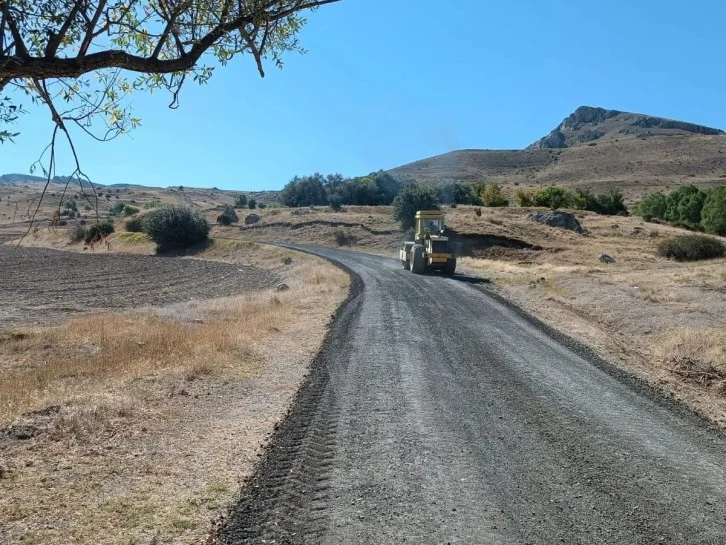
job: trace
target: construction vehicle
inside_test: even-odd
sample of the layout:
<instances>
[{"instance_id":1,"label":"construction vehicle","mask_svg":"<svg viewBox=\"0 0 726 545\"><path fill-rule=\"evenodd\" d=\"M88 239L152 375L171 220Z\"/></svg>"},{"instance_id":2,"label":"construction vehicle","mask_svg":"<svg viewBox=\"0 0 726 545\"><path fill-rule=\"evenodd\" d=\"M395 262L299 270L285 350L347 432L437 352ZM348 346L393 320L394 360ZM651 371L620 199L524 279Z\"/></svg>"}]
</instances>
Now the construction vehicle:
<instances>
[{"instance_id":1,"label":"construction vehicle","mask_svg":"<svg viewBox=\"0 0 726 545\"><path fill-rule=\"evenodd\" d=\"M444 213L436 210L425 210L416 212L415 219L415 231L414 240L404 242L399 253L401 263L403 268L415 274L423 274L428 270L439 270L448 275L453 275L456 268L456 257L450 242L448 238L444 236Z\"/></svg>"}]
</instances>

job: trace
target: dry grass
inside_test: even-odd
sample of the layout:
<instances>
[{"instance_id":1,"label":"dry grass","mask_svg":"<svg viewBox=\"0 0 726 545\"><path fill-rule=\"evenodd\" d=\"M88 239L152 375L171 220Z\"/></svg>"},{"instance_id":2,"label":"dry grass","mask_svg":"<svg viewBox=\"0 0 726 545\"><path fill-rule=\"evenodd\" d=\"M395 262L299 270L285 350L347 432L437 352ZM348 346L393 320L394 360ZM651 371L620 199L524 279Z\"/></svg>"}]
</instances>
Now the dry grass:
<instances>
[{"instance_id":1,"label":"dry grass","mask_svg":"<svg viewBox=\"0 0 726 545\"><path fill-rule=\"evenodd\" d=\"M726 387L726 328L707 328L703 329L685 328L680 328L669 331L658 340L657 354L670 371L688 380L707 387L715 386L723 392Z\"/></svg>"},{"instance_id":2,"label":"dry grass","mask_svg":"<svg viewBox=\"0 0 726 545\"><path fill-rule=\"evenodd\" d=\"M317 352L332 313L348 291L348 276L318 258L266 246L221 241L198 256L274 267L290 289L279 293L270 290L249 295L182 303L131 315L107 314L76 319L55 327L17 329L0 340L0 394L3 425L12 422L11 430L30 430L34 438L8 442L0 453L4 475L0 482L0 543L49 543L104 544L201 542L210 528L209 521L224 510L238 492L240 480L249 475L276 423L283 417L313 355Z\"/></svg>"}]
</instances>

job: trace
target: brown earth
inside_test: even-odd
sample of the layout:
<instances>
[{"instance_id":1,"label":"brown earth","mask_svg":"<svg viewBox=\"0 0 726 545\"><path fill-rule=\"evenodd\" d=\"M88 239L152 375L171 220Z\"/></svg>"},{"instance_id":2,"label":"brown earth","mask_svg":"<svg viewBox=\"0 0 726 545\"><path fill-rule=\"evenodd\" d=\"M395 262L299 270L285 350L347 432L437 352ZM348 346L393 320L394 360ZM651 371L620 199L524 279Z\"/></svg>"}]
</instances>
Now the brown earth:
<instances>
[{"instance_id":1,"label":"brown earth","mask_svg":"<svg viewBox=\"0 0 726 545\"><path fill-rule=\"evenodd\" d=\"M81 254L44 249L0 245L0 298L3 302L0 312L0 329L19 324L41 324L56 323L71 316L118 309L127 309L163 305L202 298L229 296L262 289L274 285L277 277L262 269L196 260L99 252Z\"/></svg>"},{"instance_id":2,"label":"brown earth","mask_svg":"<svg viewBox=\"0 0 726 545\"><path fill-rule=\"evenodd\" d=\"M137 294L133 283L124 283L125 296L111 301L125 308L101 306L107 299L89 291L71 292L92 303L65 311L70 320L62 321L63 307L55 306L53 325L32 325L15 320L11 330L0 328L0 521L0 543L42 544L207 543L215 519L235 500L244 481L251 475L274 428L284 416L320 345L331 317L348 292L348 276L320 259L288 250L251 243L218 240L188 259L114 254L83 255L32 248L3 250L6 257L22 251L34 263L36 286L43 280L45 297L62 293L48 278L80 260L87 270L112 271L120 260L153 270L158 262L158 276L147 275ZM149 296L152 284L162 287L168 274L185 295ZM28 298L14 296L16 308L44 302L44 295L25 293ZM216 285L207 279L203 290L190 285L205 274L219 281ZM277 278L289 287L284 292L266 288ZM65 276L67 289L73 288L70 274ZM232 284L221 277L232 273ZM17 277L27 268L11 271Z\"/></svg>"},{"instance_id":3,"label":"brown earth","mask_svg":"<svg viewBox=\"0 0 726 545\"><path fill-rule=\"evenodd\" d=\"M389 170L394 177L425 182L460 181L474 182L481 181L498 183L511 193L515 188L548 185L589 188L596 192L618 189L622 191L628 203L633 203L649 192L671 190L686 182L704 188L723 185L726 179L726 136L692 135L642 137L626 136L560 149L494 150L461 150L421 160Z\"/></svg>"}]
</instances>

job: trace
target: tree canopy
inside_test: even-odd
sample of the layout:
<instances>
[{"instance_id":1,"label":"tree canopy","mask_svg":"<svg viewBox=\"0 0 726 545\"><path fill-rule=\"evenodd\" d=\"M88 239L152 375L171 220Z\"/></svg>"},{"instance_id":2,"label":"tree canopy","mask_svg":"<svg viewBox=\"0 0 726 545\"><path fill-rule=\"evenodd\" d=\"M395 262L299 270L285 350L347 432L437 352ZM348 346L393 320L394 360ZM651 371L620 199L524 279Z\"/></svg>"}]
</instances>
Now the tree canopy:
<instances>
[{"instance_id":1,"label":"tree canopy","mask_svg":"<svg viewBox=\"0 0 726 545\"><path fill-rule=\"evenodd\" d=\"M126 99L132 92L141 90L167 89L172 93L171 105L176 107L179 91L189 78L204 83L212 76L215 64L226 65L233 57L246 53L252 56L260 75L264 76L263 61L268 60L281 67L283 54L302 50L297 35L305 23L303 12L341 0L42 0L0 0L0 93L0 142L17 135L9 129L23 111L7 92L19 91L48 106L53 122L62 129L70 122L103 141L138 125L140 121L131 116ZM100 128L93 124L101 118Z\"/></svg>"}]
</instances>

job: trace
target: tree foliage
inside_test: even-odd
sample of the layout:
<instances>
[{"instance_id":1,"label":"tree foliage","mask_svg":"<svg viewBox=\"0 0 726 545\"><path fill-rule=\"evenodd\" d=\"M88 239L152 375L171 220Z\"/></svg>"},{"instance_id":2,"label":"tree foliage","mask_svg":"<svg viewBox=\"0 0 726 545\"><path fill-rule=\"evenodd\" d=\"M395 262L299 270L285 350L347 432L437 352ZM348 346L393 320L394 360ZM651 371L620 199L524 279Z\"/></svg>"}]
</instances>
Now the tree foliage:
<instances>
[{"instance_id":1,"label":"tree foliage","mask_svg":"<svg viewBox=\"0 0 726 545\"><path fill-rule=\"evenodd\" d=\"M639 202L635 208L635 214L642 217L647 221L648 221L654 218L661 219L665 219L667 208L666 196L663 193L658 192L645 195L643 199Z\"/></svg>"},{"instance_id":2,"label":"tree foliage","mask_svg":"<svg viewBox=\"0 0 726 545\"><path fill-rule=\"evenodd\" d=\"M701 218L701 213L706 197L705 192L692 185L679 186L666 197L666 209L665 218L667 221L684 223L688 225L696 225L700 224Z\"/></svg>"},{"instance_id":3,"label":"tree foliage","mask_svg":"<svg viewBox=\"0 0 726 545\"><path fill-rule=\"evenodd\" d=\"M211 227L204 216L185 207L177 206L166 206L153 210L144 217L143 230L157 245L157 251L161 252L173 249L183 249L201 243L207 239Z\"/></svg>"},{"instance_id":4,"label":"tree foliage","mask_svg":"<svg viewBox=\"0 0 726 545\"><path fill-rule=\"evenodd\" d=\"M344 205L374 206L379 205L390 205L402 187L401 183L384 171L380 171L366 176L346 179L341 174L332 174L324 175L317 173L307 176L295 176L283 189L280 196L280 201L286 206L294 207L305 206L330 205L333 209L338 210Z\"/></svg>"},{"instance_id":5,"label":"tree foliage","mask_svg":"<svg viewBox=\"0 0 726 545\"><path fill-rule=\"evenodd\" d=\"M703 227L710 232L722 236L726 236L726 186L721 186L710 190L704 203L701 213Z\"/></svg>"},{"instance_id":6,"label":"tree foliage","mask_svg":"<svg viewBox=\"0 0 726 545\"><path fill-rule=\"evenodd\" d=\"M172 94L172 105L176 106L179 90L189 78L204 84L212 75L216 64L224 66L237 55L251 54L260 75L264 76L263 61L268 60L281 67L284 53L302 50L297 36L305 23L304 12L338 0L4 0L0 4L0 91L8 87L20 90L50 107L56 125L72 122L85 129L91 129L94 118L103 116L105 127L110 134L121 133L138 124L124 105L124 99L135 90L168 89ZM0 120L7 122L18 115L17 105L0 101ZM63 103L69 104L62 112L58 105Z\"/></svg>"},{"instance_id":7,"label":"tree foliage","mask_svg":"<svg viewBox=\"0 0 726 545\"><path fill-rule=\"evenodd\" d=\"M401 192L397 195L393 202L393 218L400 223L402 230L406 231L415 225L415 215L418 210L435 210L439 209L439 192L433 187L411 184L404 187Z\"/></svg>"}]
</instances>

